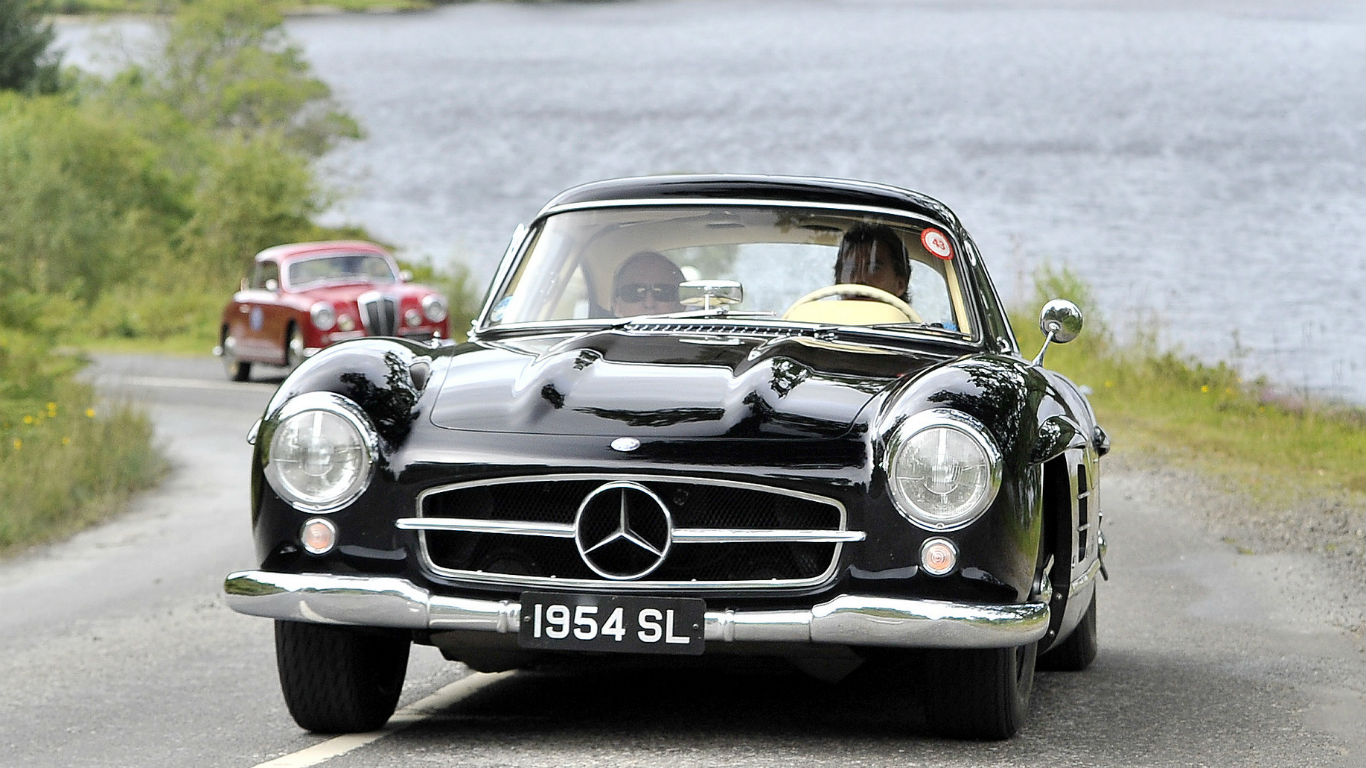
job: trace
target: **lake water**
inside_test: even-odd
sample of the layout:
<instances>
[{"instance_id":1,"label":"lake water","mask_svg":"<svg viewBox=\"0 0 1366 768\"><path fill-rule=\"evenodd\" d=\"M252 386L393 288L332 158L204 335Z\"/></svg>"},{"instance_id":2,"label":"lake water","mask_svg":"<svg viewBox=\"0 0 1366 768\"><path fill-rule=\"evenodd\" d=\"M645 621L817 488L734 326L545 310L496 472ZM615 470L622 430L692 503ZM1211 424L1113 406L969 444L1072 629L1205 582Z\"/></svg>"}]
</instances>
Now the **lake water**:
<instances>
[{"instance_id":1,"label":"lake water","mask_svg":"<svg viewBox=\"0 0 1366 768\"><path fill-rule=\"evenodd\" d=\"M1247 377L1266 376L1282 390L1366 404L1366 5L1339 0L991 1L976 2L659 0L584 4L461 4L417 14L303 17L288 22L289 33L368 135L329 156L325 173L344 193L329 218L363 225L410 257L467 263L481 282L488 278L514 227L565 186L612 176L673 172L740 172L854 177L918 189L946 201L974 234L1008 302L1027 302L1040 265L1069 268L1091 286L1096 305L1082 308L1125 338L1141 332L1199 359L1233 361ZM82 26L62 26L70 61L84 56Z\"/></svg>"}]
</instances>

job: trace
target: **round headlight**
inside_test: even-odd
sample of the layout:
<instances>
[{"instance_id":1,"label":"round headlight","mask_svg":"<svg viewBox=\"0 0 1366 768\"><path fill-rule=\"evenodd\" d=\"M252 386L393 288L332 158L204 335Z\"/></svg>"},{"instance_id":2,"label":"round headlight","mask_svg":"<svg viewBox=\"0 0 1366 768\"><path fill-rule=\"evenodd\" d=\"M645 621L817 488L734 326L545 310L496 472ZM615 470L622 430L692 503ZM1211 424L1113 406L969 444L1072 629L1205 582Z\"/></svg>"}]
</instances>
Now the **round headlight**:
<instances>
[{"instance_id":1,"label":"round headlight","mask_svg":"<svg viewBox=\"0 0 1366 768\"><path fill-rule=\"evenodd\" d=\"M332 393L315 392L301 395L289 401L280 412L270 443L265 475L272 488L285 500L300 510L323 513L336 510L354 501L369 484L378 443L375 433L366 416L352 401Z\"/></svg>"},{"instance_id":2,"label":"round headlight","mask_svg":"<svg viewBox=\"0 0 1366 768\"><path fill-rule=\"evenodd\" d=\"M446 319L448 311L445 300L440 296L433 294L428 294L421 299L423 313L429 322L438 323Z\"/></svg>"},{"instance_id":3,"label":"round headlight","mask_svg":"<svg viewBox=\"0 0 1366 768\"><path fill-rule=\"evenodd\" d=\"M329 303L323 302L316 302L310 309L311 320L315 328L321 331L329 331L336 325L336 314L334 309Z\"/></svg>"},{"instance_id":4,"label":"round headlight","mask_svg":"<svg viewBox=\"0 0 1366 768\"><path fill-rule=\"evenodd\" d=\"M911 416L900 425L889 440L886 469L892 498L898 510L913 523L924 528L939 531L959 529L976 520L990 505L999 489L1002 462L1000 453L982 424L967 414L947 409L938 409Z\"/></svg>"}]
</instances>

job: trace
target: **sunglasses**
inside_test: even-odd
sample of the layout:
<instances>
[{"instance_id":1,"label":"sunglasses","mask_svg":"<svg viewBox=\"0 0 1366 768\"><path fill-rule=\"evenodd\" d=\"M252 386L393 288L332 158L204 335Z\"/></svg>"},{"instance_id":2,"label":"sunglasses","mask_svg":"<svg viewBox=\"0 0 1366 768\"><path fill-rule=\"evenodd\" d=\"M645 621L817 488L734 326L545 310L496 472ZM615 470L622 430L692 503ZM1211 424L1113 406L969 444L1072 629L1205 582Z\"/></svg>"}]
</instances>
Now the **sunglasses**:
<instances>
[{"instance_id":1,"label":"sunglasses","mask_svg":"<svg viewBox=\"0 0 1366 768\"><path fill-rule=\"evenodd\" d=\"M618 299L624 302L633 303L639 303L645 301L647 294L653 297L657 302L674 302L678 300L679 293L678 284L655 284L629 283L619 286L617 293Z\"/></svg>"}]
</instances>

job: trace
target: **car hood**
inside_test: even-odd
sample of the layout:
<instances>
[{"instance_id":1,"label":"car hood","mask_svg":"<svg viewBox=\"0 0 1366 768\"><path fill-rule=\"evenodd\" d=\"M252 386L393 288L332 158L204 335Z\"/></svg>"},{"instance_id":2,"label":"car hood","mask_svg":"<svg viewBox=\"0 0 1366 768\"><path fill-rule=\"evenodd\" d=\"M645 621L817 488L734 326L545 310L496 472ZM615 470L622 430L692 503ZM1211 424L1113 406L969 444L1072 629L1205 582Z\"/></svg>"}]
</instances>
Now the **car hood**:
<instances>
[{"instance_id":1,"label":"car hood","mask_svg":"<svg viewBox=\"0 0 1366 768\"><path fill-rule=\"evenodd\" d=\"M946 356L794 336L777 338L663 334L606 331L570 337L561 336L467 345L450 362L430 417L435 425L449 429L555 435L643 436L688 438L713 436L784 438L837 437L847 432L867 403L901 378L943 362Z\"/></svg>"},{"instance_id":2,"label":"car hood","mask_svg":"<svg viewBox=\"0 0 1366 768\"><path fill-rule=\"evenodd\" d=\"M426 293L428 289L414 284L393 283L381 284L353 283L322 285L295 292L299 296L306 297L313 301L326 301L336 304L356 304L358 297L365 293L374 292L401 297Z\"/></svg>"}]
</instances>

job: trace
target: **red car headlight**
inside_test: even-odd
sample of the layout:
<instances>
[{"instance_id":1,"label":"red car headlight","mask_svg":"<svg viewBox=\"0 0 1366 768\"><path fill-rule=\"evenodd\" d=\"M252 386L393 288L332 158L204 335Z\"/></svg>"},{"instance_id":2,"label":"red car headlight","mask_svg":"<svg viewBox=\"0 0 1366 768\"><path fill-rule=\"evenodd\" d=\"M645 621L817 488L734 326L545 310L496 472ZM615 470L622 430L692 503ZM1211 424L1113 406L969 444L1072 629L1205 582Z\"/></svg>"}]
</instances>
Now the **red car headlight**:
<instances>
[{"instance_id":1,"label":"red car headlight","mask_svg":"<svg viewBox=\"0 0 1366 768\"><path fill-rule=\"evenodd\" d=\"M430 294L423 297L421 302L423 313L429 322L436 323L444 321L449 313L445 299L438 295Z\"/></svg>"},{"instance_id":2,"label":"red car headlight","mask_svg":"<svg viewBox=\"0 0 1366 768\"><path fill-rule=\"evenodd\" d=\"M323 302L316 302L310 309L310 315L312 323L317 330L326 332L332 329L336 323L336 314L335 310L329 303Z\"/></svg>"}]
</instances>

